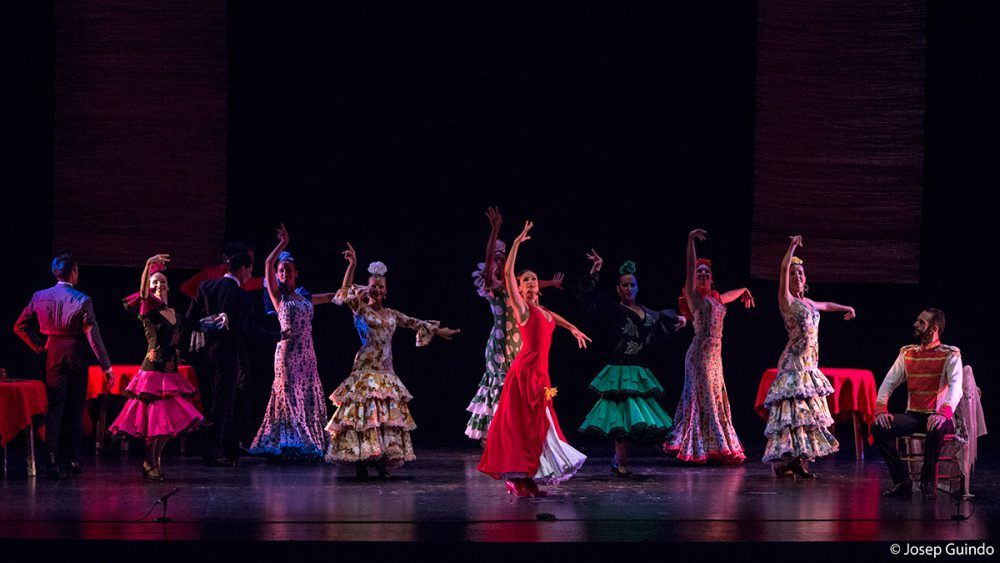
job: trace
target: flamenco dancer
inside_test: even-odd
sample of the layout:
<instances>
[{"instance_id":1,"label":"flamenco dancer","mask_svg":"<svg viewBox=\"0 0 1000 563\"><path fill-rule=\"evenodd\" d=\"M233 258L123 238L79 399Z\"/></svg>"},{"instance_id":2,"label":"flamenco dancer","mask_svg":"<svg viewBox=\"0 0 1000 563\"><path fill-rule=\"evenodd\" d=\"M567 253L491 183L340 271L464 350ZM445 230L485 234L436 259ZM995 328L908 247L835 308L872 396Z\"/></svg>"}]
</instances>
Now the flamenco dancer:
<instances>
[{"instance_id":1,"label":"flamenco dancer","mask_svg":"<svg viewBox=\"0 0 1000 563\"><path fill-rule=\"evenodd\" d=\"M746 308L755 307L754 299L747 288L740 288L721 294L714 290L711 261L697 258L695 244L706 239L706 230L696 229L689 232L686 257L686 280L681 301L681 314L691 319L695 335L685 356L685 378L681 397L676 412L672 434L664 444L664 451L683 461L701 463L713 460L728 464L740 464L745 458L744 449L732 425L731 411L723 375L722 354L723 323L727 304L740 299Z\"/></svg>"},{"instance_id":2,"label":"flamenco dancer","mask_svg":"<svg viewBox=\"0 0 1000 563\"><path fill-rule=\"evenodd\" d=\"M674 310L654 311L636 302L638 288L635 262L627 261L620 267L616 287L618 299L616 303L596 289L603 260L593 248L586 256L592 263L590 273L581 279L577 288L577 297L584 309L607 320L614 328L620 338L608 363L589 385L589 389L600 397L581 425L580 431L613 439L614 456L611 476L621 478L634 476L628 466L628 454L632 443L649 443L662 442L673 421L655 399L663 393L663 388L649 368L650 348L686 324L686 319L677 315Z\"/></svg>"},{"instance_id":3,"label":"flamenco dancer","mask_svg":"<svg viewBox=\"0 0 1000 563\"><path fill-rule=\"evenodd\" d=\"M187 399L197 395L197 391L178 371L178 347L182 328L200 329L200 324L188 320L169 306L169 285L164 272L169 255L157 254L147 260L141 278L139 292L123 299L126 309L136 313L143 326L147 342L147 353L137 374L129 383L123 394L128 398L122 411L109 428L111 435L121 434L144 439L146 443L143 465L143 478L149 481L163 481L166 477L161 466L161 454L169 439L194 428L203 421L203 416Z\"/></svg>"},{"instance_id":4,"label":"flamenco dancer","mask_svg":"<svg viewBox=\"0 0 1000 563\"><path fill-rule=\"evenodd\" d=\"M313 305L333 302L334 293L312 294L297 286L298 269L294 258L285 250L289 242L288 231L282 223L277 234L279 241L265 261L265 275L268 300L278 317L282 333L289 336L276 344L272 392L263 421L249 449L250 454L272 456L285 459L299 459L322 458L326 451L326 434L324 427L327 417L324 394L318 372L312 336Z\"/></svg>"},{"instance_id":5,"label":"flamenco dancer","mask_svg":"<svg viewBox=\"0 0 1000 563\"><path fill-rule=\"evenodd\" d=\"M515 240L504 267L504 278L510 306L518 323L523 342L521 350L507 372L499 402L478 469L497 479L506 479L507 494L541 497L547 495L537 487L536 479L555 484L570 478L582 465L587 458L568 444L560 428L552 404L556 389L551 386L548 368L548 357L554 328L558 326L568 329L577 340L579 347L584 348L590 339L576 327L558 315L541 307L538 301L538 279L534 272L526 270L515 276L515 266L518 249L523 242L530 239L529 232L533 224L527 221L522 232Z\"/></svg>"},{"instance_id":6,"label":"flamenco dancer","mask_svg":"<svg viewBox=\"0 0 1000 563\"><path fill-rule=\"evenodd\" d=\"M413 398L393 370L391 339L398 326L416 331L416 346L426 346L436 335L448 341L460 330L441 327L439 321L424 321L409 317L398 311L384 307L386 292L386 267L381 261L369 264L368 286L353 285L357 257L350 243L343 254L348 263L341 288L335 295L333 302L339 305L347 304L354 313L354 323L361 341L350 376L333 391L329 398L338 407L326 426L330 439L325 458L330 463L354 464L359 479L368 478L367 467L373 464L381 478L388 477L388 468L395 468L415 459L410 434L416 426L406 403Z\"/></svg>"},{"instance_id":7,"label":"flamenco dancer","mask_svg":"<svg viewBox=\"0 0 1000 563\"><path fill-rule=\"evenodd\" d=\"M469 438L481 440L484 444L490 423L498 403L506 373L521 347L521 337L511 309L507 304L508 300L502 278L503 266L506 260L506 245L496 238L503 220L496 207L490 207L486 214L492 226L486 248L486 258L473 275L479 295L489 303L494 322L488 340L485 354L486 368L476 393L467 408L471 415L464 432ZM540 290L550 286L562 290L562 273L556 273L552 280L539 280L538 285Z\"/></svg>"},{"instance_id":8,"label":"flamenco dancer","mask_svg":"<svg viewBox=\"0 0 1000 563\"><path fill-rule=\"evenodd\" d=\"M855 310L851 307L829 302L817 302L805 297L807 287L803 261L794 255L795 250L802 245L802 236L792 236L787 250L782 260L779 275L778 303L789 339L779 359L777 375L767 394L764 404L769 410L769 417L765 432L767 443L763 457L763 462L773 462L776 475L815 478L815 474L808 471L806 463L838 451L840 445L828 428L834 424L825 397L835 391L818 366L818 328L821 312L843 312L845 321L855 318Z\"/></svg>"}]
</instances>

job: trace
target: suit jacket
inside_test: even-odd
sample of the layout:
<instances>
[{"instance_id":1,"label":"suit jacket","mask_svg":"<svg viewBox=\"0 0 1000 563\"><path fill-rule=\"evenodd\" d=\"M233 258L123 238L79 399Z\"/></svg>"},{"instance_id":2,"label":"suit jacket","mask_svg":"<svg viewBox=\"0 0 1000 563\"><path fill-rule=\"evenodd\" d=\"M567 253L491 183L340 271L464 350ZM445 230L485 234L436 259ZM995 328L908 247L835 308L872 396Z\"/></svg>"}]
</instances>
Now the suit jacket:
<instances>
[{"instance_id":1,"label":"suit jacket","mask_svg":"<svg viewBox=\"0 0 1000 563\"><path fill-rule=\"evenodd\" d=\"M48 337L86 337L102 368L106 370L112 366L103 342L96 319L91 298L66 283L58 283L54 287L36 292L15 323L14 330L37 354L45 351L48 345Z\"/></svg>"},{"instance_id":2,"label":"suit jacket","mask_svg":"<svg viewBox=\"0 0 1000 563\"><path fill-rule=\"evenodd\" d=\"M251 296L231 278L201 282L195 298L191 303L187 315L190 321L197 322L203 317L224 313L228 318L228 329L208 331L205 336L207 346L211 355L237 353L243 342L254 340L264 343L276 343L280 337L280 333L268 330L258 326L255 319Z\"/></svg>"}]
</instances>

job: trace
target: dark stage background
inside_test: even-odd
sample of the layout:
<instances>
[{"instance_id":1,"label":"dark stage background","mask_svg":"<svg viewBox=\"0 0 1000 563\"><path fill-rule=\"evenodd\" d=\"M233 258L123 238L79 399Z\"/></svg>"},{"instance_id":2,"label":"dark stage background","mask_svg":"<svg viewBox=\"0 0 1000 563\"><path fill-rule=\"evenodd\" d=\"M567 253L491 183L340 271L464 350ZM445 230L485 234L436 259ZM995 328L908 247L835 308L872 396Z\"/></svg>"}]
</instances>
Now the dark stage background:
<instances>
[{"instance_id":1,"label":"dark stage background","mask_svg":"<svg viewBox=\"0 0 1000 563\"><path fill-rule=\"evenodd\" d=\"M333 290L341 283L344 241L353 242L363 267L375 258L388 264L388 304L416 317L432 318L463 331L454 341L414 350L411 333L396 335L396 371L414 395L415 445L464 444L465 407L477 388L490 316L486 303L475 294L470 274L482 257L488 229L485 208L497 204L505 217L501 237L509 244L527 218L537 224L518 264L545 275L566 272L567 289L546 291L542 302L584 328L595 340L590 350L578 351L566 332L556 334L550 370L560 392L556 404L565 430L577 427L595 400L585 386L606 360L614 338L597 320L582 318L571 288L589 266L583 254L593 246L604 256L607 292L622 259L637 261L641 302L655 308L674 307L682 283L685 234L697 226L710 232L700 251L715 261L715 279L721 290L747 285L758 299L755 311L730 306L724 344L726 378L737 430L749 447L761 450L763 423L751 410L760 374L775 364L786 339L775 301L776 283L749 277L754 186L757 13L755 4L492 7L483 5L413 6L342 6L232 2L228 8L228 117L225 218L226 238L256 243L259 272L279 221L288 225L303 284L313 291ZM937 3L927 5L923 203L918 284L811 283L811 297L854 305L859 317L848 323L828 314L822 323L822 365L869 368L880 382L900 346L911 341L911 323L923 306L938 306L949 314L944 341L962 347L964 360L976 368L988 419L998 406L989 350L998 343L988 271L997 260L997 165L999 8L995 3ZM42 377L43 366L9 329L34 290L52 285L48 265L53 249L54 7L38 3L3 7L4 47L9 54L3 99L6 143L2 164L4 263L0 364L15 376ZM93 296L108 349L115 363L137 363L145 352L140 326L117 303L136 288L141 264L133 268L82 266L80 289ZM313 326L320 371L327 392L347 376L358 344L348 310L331 305L318 308ZM673 413L682 385L689 330L665 346L653 368L668 391L661 401ZM256 350L255 400L261 413L270 389L270 352ZM175 306L187 307L177 288L195 270L170 270ZM570 441L601 447L599 443L570 431ZM995 451L994 440L985 439L980 448ZM809 231L802 257L810 260Z\"/></svg>"}]
</instances>

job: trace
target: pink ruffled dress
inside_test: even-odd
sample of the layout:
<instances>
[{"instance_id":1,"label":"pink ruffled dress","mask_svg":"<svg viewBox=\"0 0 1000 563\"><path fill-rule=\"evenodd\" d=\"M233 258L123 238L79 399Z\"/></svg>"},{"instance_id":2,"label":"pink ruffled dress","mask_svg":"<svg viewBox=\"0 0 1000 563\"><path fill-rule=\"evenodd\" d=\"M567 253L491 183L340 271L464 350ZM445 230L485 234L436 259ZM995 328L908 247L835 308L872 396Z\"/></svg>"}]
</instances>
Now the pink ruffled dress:
<instances>
[{"instance_id":1,"label":"pink ruffled dress","mask_svg":"<svg viewBox=\"0 0 1000 563\"><path fill-rule=\"evenodd\" d=\"M173 437L197 427L205 417L187 400L198 392L178 371L177 346L180 340L181 330L189 322L179 315L172 324L162 313L166 307L161 301L151 295L144 300L137 294L124 299L126 309L136 312L144 328L148 346L146 355L137 376L132 379L123 393L128 399L122 411L109 428L108 432L142 438L149 442L154 438L166 436Z\"/></svg>"}]
</instances>

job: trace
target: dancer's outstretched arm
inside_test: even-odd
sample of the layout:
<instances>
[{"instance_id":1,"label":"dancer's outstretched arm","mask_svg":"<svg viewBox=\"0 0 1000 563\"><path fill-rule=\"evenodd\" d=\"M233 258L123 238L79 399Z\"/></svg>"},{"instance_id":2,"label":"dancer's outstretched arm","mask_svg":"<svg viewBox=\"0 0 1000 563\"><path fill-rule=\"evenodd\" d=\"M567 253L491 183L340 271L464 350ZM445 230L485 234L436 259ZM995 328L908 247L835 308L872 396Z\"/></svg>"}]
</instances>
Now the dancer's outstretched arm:
<instances>
[{"instance_id":1,"label":"dancer's outstretched arm","mask_svg":"<svg viewBox=\"0 0 1000 563\"><path fill-rule=\"evenodd\" d=\"M697 257L695 245L695 241L704 241L707 237L707 232L699 228L691 231L688 236L688 240L686 250L686 270L685 285L683 289L684 297L690 309L693 311L699 308L701 303L702 298L696 290L696 269Z\"/></svg>"},{"instance_id":2,"label":"dancer's outstretched arm","mask_svg":"<svg viewBox=\"0 0 1000 563\"><path fill-rule=\"evenodd\" d=\"M525 303L518 290L518 283L516 273L516 258L520 245L525 241L530 239L529 232L533 225L532 221L526 221L523 230L514 241L506 259L504 270L504 278L508 295L508 300L517 320L518 324L523 324L528 320L529 311Z\"/></svg>"},{"instance_id":3,"label":"dancer's outstretched arm","mask_svg":"<svg viewBox=\"0 0 1000 563\"><path fill-rule=\"evenodd\" d=\"M791 261L796 248L803 245L801 235L790 236L789 246L780 264L779 277L778 299L779 309L783 312L787 312L793 300L789 287L789 278Z\"/></svg>"},{"instance_id":4,"label":"dancer's outstretched arm","mask_svg":"<svg viewBox=\"0 0 1000 563\"><path fill-rule=\"evenodd\" d=\"M170 261L168 254L158 254L149 258L146 263L141 277L139 294L142 299L147 299L149 292L150 275L149 271L152 264L157 263L165 264Z\"/></svg>"},{"instance_id":5,"label":"dancer's outstretched arm","mask_svg":"<svg viewBox=\"0 0 1000 563\"><path fill-rule=\"evenodd\" d=\"M346 269L342 283L341 288L345 290L350 288L353 283L357 263L356 254L354 249L350 242L347 242L347 250L343 251L342 254L348 263L347 269Z\"/></svg>"},{"instance_id":6,"label":"dancer's outstretched arm","mask_svg":"<svg viewBox=\"0 0 1000 563\"><path fill-rule=\"evenodd\" d=\"M587 348L587 342L592 342L592 340L574 325L559 315L551 311L549 311L557 325L570 331L576 339L578 343L578 347L583 348Z\"/></svg>"},{"instance_id":7,"label":"dancer's outstretched arm","mask_svg":"<svg viewBox=\"0 0 1000 563\"><path fill-rule=\"evenodd\" d=\"M489 207L486 214L492 227L488 238L484 263L483 278L484 285L482 290L486 293L491 293L494 288L496 283L494 277L496 246L496 242L502 221L502 217L496 207Z\"/></svg>"},{"instance_id":8,"label":"dancer's outstretched arm","mask_svg":"<svg viewBox=\"0 0 1000 563\"><path fill-rule=\"evenodd\" d=\"M281 291L279 287L276 275L276 267L278 258L281 252L288 246L289 240L289 235L283 223L280 223L277 233L278 243L265 260L265 277L268 294L275 311L280 311L281 307Z\"/></svg>"},{"instance_id":9,"label":"dancer's outstretched arm","mask_svg":"<svg viewBox=\"0 0 1000 563\"><path fill-rule=\"evenodd\" d=\"M817 310L821 312L844 312L844 320L852 320L856 315L855 311L852 307L831 302L822 302L812 301Z\"/></svg>"}]
</instances>

